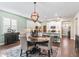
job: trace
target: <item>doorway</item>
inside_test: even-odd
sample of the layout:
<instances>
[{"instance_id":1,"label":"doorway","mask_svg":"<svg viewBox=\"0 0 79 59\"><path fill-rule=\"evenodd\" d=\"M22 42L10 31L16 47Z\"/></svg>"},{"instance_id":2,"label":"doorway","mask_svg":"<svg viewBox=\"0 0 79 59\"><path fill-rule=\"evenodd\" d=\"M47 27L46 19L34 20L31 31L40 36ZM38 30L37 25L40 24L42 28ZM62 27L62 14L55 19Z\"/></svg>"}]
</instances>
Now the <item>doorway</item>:
<instances>
[{"instance_id":1,"label":"doorway","mask_svg":"<svg viewBox=\"0 0 79 59\"><path fill-rule=\"evenodd\" d=\"M71 22L65 21L63 21L62 24L62 38L66 38L70 39L71 37Z\"/></svg>"}]
</instances>

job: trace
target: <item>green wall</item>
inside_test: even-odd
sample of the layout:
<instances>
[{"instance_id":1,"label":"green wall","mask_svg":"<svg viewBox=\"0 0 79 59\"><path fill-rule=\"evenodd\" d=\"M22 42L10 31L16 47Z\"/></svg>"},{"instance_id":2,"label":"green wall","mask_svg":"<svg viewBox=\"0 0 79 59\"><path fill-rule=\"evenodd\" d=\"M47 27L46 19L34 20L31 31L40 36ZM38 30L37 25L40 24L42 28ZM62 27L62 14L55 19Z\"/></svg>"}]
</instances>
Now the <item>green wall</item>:
<instances>
[{"instance_id":1,"label":"green wall","mask_svg":"<svg viewBox=\"0 0 79 59\"><path fill-rule=\"evenodd\" d=\"M3 32L3 26L2 22L4 17L6 17L12 19L16 19L17 21L17 30L18 32L24 29L24 27L25 29L27 25L26 22L28 19L29 18L26 18L22 16L21 16L11 13L4 11L0 10L0 43L4 43L4 36L2 35L5 35L1 32Z\"/></svg>"}]
</instances>

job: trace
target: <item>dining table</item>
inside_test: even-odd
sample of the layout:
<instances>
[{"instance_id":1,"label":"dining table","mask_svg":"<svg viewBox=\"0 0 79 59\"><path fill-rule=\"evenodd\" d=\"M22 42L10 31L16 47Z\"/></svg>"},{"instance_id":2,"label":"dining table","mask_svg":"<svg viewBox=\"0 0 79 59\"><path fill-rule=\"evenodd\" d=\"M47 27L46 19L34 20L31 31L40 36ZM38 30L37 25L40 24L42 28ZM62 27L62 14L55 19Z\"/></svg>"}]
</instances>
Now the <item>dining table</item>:
<instances>
[{"instance_id":1,"label":"dining table","mask_svg":"<svg viewBox=\"0 0 79 59\"><path fill-rule=\"evenodd\" d=\"M48 57L50 57L50 55L52 52L52 40L50 36L38 36L34 37L32 36L28 36L29 39L31 39L31 40L27 40L27 41L36 43L35 44L35 48L37 44L47 43L48 51Z\"/></svg>"}]
</instances>

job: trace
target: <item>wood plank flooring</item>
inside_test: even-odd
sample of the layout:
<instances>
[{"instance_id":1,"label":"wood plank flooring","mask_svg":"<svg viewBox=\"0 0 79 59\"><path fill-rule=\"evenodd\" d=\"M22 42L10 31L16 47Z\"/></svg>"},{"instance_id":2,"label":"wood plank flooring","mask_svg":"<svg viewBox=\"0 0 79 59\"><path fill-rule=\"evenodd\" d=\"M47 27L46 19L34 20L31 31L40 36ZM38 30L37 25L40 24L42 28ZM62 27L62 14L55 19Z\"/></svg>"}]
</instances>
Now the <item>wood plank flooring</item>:
<instances>
[{"instance_id":1,"label":"wood plank flooring","mask_svg":"<svg viewBox=\"0 0 79 59\"><path fill-rule=\"evenodd\" d=\"M64 39L61 39L61 46L60 44L61 56L64 57L75 57L76 55L75 44L75 40L66 38L62 38Z\"/></svg>"}]
</instances>

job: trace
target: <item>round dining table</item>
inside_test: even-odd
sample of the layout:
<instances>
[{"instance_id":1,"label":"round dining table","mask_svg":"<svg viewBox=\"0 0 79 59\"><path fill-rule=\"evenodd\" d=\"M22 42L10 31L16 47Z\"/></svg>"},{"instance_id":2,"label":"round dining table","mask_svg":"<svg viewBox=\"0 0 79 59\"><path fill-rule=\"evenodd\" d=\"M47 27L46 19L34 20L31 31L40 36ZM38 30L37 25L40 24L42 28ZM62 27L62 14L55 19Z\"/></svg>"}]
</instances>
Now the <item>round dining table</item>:
<instances>
[{"instance_id":1,"label":"round dining table","mask_svg":"<svg viewBox=\"0 0 79 59\"><path fill-rule=\"evenodd\" d=\"M35 43L34 44L36 48L37 43L38 44L42 44L47 43L48 51L48 57L50 57L50 55L52 52L52 41L51 37L47 36L36 36L38 37L29 36L28 38L32 40L26 40L29 42Z\"/></svg>"}]
</instances>

